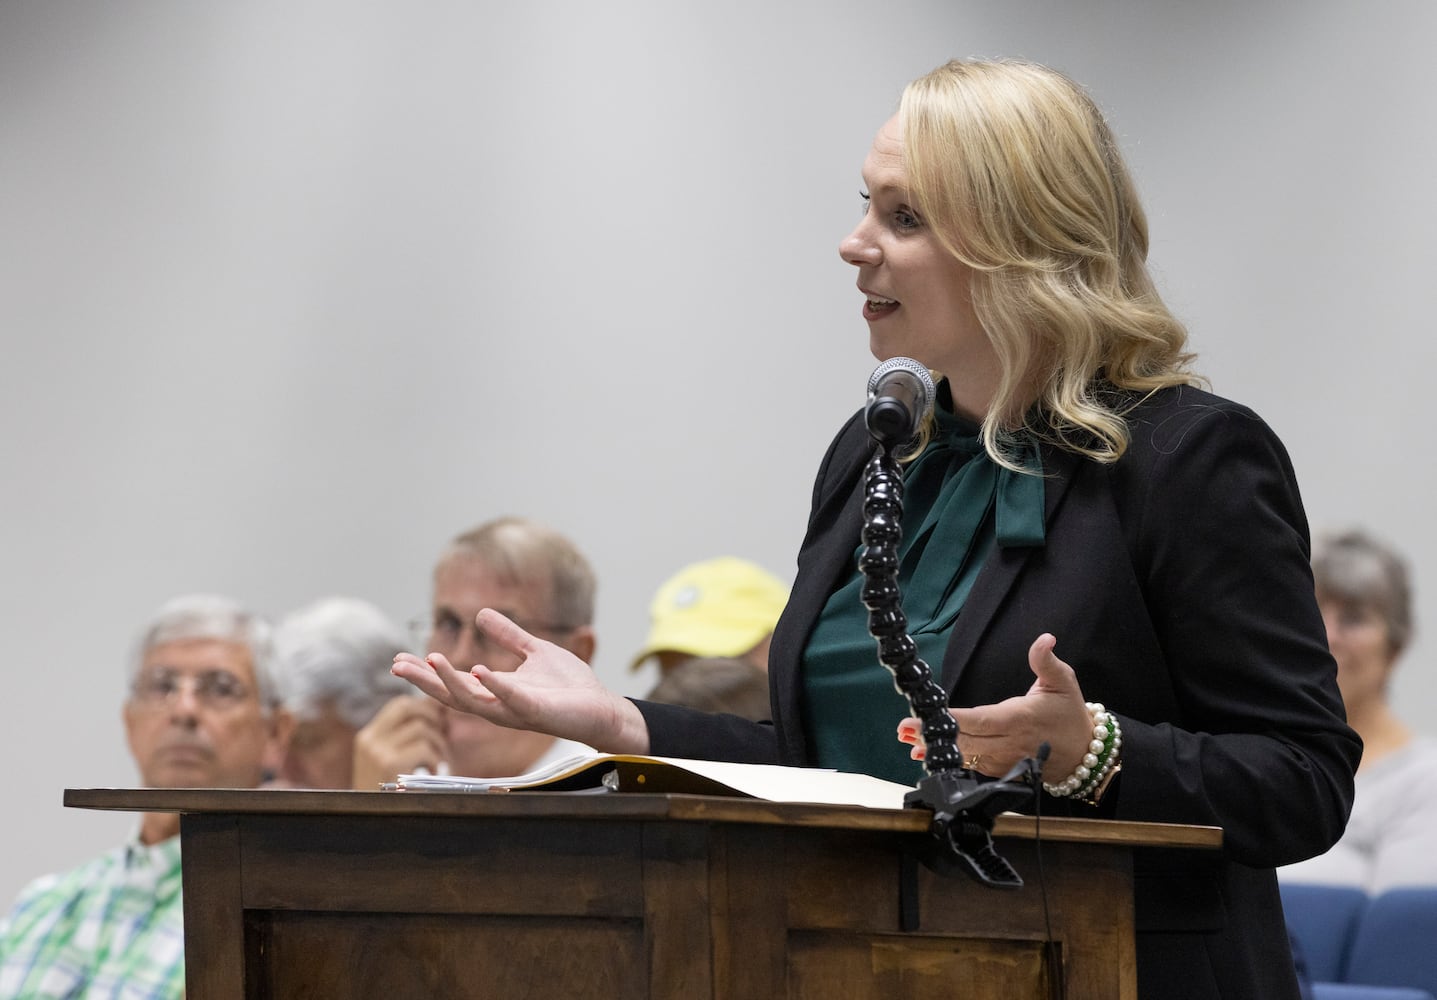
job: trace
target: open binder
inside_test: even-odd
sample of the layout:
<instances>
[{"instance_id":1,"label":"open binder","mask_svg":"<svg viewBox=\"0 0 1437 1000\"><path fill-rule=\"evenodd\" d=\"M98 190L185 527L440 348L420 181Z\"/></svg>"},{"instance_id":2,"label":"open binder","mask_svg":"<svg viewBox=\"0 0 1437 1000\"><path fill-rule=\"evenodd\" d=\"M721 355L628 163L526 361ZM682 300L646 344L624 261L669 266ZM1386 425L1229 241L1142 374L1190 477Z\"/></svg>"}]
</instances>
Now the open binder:
<instances>
[{"instance_id":1,"label":"open binder","mask_svg":"<svg viewBox=\"0 0 1437 1000\"><path fill-rule=\"evenodd\" d=\"M600 792L638 792L738 796L785 802L860 806L884 809L902 809L911 786L862 774L822 769L624 754L583 754L555 761L545 767L520 775L492 778L478 778L449 775L401 774L395 788L401 791L443 791L510 792L527 791Z\"/></svg>"}]
</instances>

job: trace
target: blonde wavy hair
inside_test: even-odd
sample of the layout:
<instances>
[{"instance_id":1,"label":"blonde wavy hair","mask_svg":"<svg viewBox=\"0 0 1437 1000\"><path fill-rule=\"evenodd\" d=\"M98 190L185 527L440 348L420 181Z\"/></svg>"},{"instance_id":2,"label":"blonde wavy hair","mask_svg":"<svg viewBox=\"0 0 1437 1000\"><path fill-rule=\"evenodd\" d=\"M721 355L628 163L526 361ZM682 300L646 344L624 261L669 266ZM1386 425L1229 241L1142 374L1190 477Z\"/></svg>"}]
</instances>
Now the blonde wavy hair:
<instances>
[{"instance_id":1,"label":"blonde wavy hair","mask_svg":"<svg viewBox=\"0 0 1437 1000\"><path fill-rule=\"evenodd\" d=\"M1147 269L1147 220L1110 130L1095 104L1077 84L1052 69L1018 61L954 61L910 83L903 93L899 110L910 196L945 248L972 270L972 304L1001 363L1001 382L981 430L986 451L1000 464L1022 470L1021 431L1106 464L1119 460L1130 441L1124 414L1147 393L1166 386L1204 383L1191 372L1186 330L1162 302Z\"/></svg>"}]
</instances>

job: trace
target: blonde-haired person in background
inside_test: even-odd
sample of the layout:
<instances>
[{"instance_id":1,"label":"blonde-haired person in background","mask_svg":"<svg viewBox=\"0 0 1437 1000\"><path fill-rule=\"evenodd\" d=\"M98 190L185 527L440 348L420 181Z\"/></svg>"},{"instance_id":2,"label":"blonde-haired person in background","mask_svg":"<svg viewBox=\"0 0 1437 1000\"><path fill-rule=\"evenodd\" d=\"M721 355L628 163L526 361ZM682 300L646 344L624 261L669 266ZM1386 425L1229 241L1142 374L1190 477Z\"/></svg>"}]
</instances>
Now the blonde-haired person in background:
<instances>
[{"instance_id":1,"label":"blonde-haired person in background","mask_svg":"<svg viewBox=\"0 0 1437 1000\"><path fill-rule=\"evenodd\" d=\"M291 721L278 704L269 624L225 597L192 594L165 603L144 632L132 664L123 718L129 747L145 787L253 788L281 761ZM48 998L102 996L167 1000L183 996L185 983L179 816L145 812L131 841L69 872L44 877L26 886L0 929L0 997Z\"/></svg>"},{"instance_id":2,"label":"blonde-haired person in background","mask_svg":"<svg viewBox=\"0 0 1437 1000\"><path fill-rule=\"evenodd\" d=\"M1394 710L1390 698L1393 671L1413 636L1412 589L1407 564L1394 549L1364 532L1354 530L1322 536L1315 545L1312 561L1317 599L1325 622L1349 722L1364 741L1363 759L1356 778L1356 796L1346 832L1328 853L1280 870L1283 881L1355 886L1373 894L1395 887L1437 885L1437 796L1428 791L1432 774L1437 774L1437 740L1416 735Z\"/></svg>"},{"instance_id":3,"label":"blonde-haired person in background","mask_svg":"<svg viewBox=\"0 0 1437 1000\"><path fill-rule=\"evenodd\" d=\"M1346 723L1312 585L1305 514L1285 447L1252 410L1204 391L1190 371L1185 332L1161 301L1146 268L1147 224L1112 134L1092 100L1067 77L1039 65L1000 61L951 62L912 82L862 165L865 213L838 249L855 273L874 357L912 357L943 377L927 438L906 463L899 577L911 638L946 690L969 767L997 777L1048 742L1044 813L1222 826L1220 852L1146 852L1134 860L1138 995L1146 997L1297 999L1299 993L1273 868L1323 852L1343 833L1361 744ZM922 739L867 633L859 570L863 470L875 449L860 410L839 432L820 465L794 585L770 647L773 719L766 724L618 697L557 647L486 610L477 623L517 661L518 671L456 670L442 657L401 657L394 670L443 703L508 725L554 732L609 751L825 766L914 782ZM759 163L768 152L758 143L744 154Z\"/></svg>"}]
</instances>

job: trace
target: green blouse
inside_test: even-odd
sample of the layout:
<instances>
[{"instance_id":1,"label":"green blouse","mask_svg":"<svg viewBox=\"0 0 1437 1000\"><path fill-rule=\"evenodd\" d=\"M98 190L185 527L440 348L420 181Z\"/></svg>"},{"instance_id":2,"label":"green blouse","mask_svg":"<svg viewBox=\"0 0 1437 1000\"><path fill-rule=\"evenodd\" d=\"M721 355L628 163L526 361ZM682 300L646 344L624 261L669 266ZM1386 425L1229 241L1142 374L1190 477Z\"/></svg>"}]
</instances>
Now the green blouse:
<instances>
[{"instance_id":1,"label":"green blouse","mask_svg":"<svg viewBox=\"0 0 1437 1000\"><path fill-rule=\"evenodd\" d=\"M940 383L932 437L923 452L905 467L899 586L910 635L937 678L948 640L975 579L993 547L1043 546L1044 483L1036 449L1030 449L1026 465L1037 474L1017 473L993 463L982 446L977 425L953 413L947 383ZM891 674L877 659L877 644L867 631L867 612L859 599L864 580L857 564L860 543L848 579L829 598L807 643L803 663L805 721L819 766L869 774L912 785L923 775L921 763L910 760L909 748L896 740L896 724L911 713L905 697L897 691Z\"/></svg>"}]
</instances>

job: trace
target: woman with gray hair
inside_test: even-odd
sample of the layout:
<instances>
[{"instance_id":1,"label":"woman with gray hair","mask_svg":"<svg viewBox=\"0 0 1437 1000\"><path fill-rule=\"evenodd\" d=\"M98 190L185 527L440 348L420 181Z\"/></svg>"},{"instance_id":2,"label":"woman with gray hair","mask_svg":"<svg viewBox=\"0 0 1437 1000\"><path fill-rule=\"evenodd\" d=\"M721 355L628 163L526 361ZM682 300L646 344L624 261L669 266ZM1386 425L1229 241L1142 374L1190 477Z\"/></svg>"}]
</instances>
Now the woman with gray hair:
<instances>
[{"instance_id":1,"label":"woman with gray hair","mask_svg":"<svg viewBox=\"0 0 1437 1000\"><path fill-rule=\"evenodd\" d=\"M1282 881L1353 885L1374 894L1401 885L1437 885L1437 853L1430 848L1437 831L1437 797L1423 792L1437 768L1437 740L1417 736L1391 707L1390 689L1395 667L1412 637L1411 587L1407 565L1394 550L1362 531L1352 530L1318 539L1312 561L1317 598L1338 670L1338 680L1350 724L1364 740L1364 754L1357 774L1355 801L1344 837L1327 853L1281 870Z\"/></svg>"},{"instance_id":2,"label":"woman with gray hair","mask_svg":"<svg viewBox=\"0 0 1437 1000\"><path fill-rule=\"evenodd\" d=\"M355 736L389 700L410 690L407 685L389 673L394 654L407 648L406 633L374 605L353 597L329 597L315 602L289 615L275 631L275 649L283 704L296 719L296 726L279 776L280 783L296 787L346 789L351 787Z\"/></svg>"}]
</instances>

